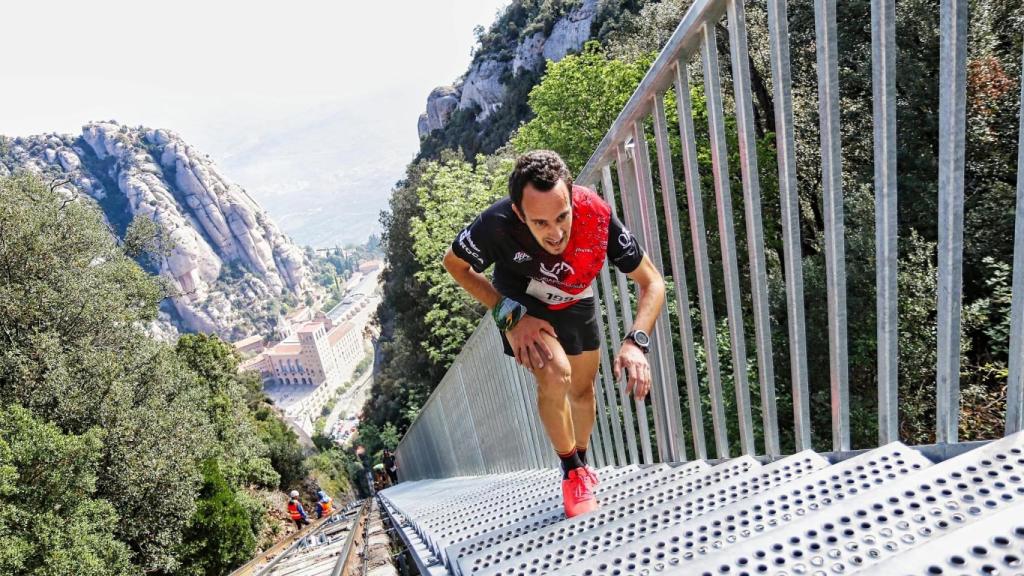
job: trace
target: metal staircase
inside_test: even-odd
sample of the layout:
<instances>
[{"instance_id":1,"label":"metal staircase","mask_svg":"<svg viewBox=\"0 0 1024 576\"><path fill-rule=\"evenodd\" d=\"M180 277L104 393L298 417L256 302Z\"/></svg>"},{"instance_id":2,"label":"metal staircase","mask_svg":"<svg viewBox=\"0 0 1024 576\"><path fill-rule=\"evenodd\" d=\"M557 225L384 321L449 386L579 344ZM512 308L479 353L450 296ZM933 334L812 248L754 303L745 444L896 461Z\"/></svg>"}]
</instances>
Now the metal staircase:
<instances>
[{"instance_id":1,"label":"metal staircase","mask_svg":"<svg viewBox=\"0 0 1024 576\"><path fill-rule=\"evenodd\" d=\"M826 576L844 574L925 575L949 574L1024 575L1024 433L1017 433L937 463L898 441L833 463L811 450L763 463L747 455L715 464L701 461L672 465L610 467L599 470L601 481L596 493L603 507L594 513L566 520L560 508L560 473L551 469L407 482L380 492L381 501L400 529L430 574L535 575L556 573L589 576L639 574Z\"/></svg>"}]
</instances>

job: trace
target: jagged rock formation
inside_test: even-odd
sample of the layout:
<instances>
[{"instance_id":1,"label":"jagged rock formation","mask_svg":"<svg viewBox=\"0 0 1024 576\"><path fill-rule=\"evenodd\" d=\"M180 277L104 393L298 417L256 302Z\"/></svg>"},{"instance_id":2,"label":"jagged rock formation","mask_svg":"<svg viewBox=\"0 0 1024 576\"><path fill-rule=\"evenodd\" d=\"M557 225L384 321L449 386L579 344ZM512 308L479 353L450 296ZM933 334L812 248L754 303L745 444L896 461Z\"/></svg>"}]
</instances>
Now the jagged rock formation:
<instances>
[{"instance_id":1,"label":"jagged rock formation","mask_svg":"<svg viewBox=\"0 0 1024 576\"><path fill-rule=\"evenodd\" d=\"M425 119L425 125L421 119L419 129L421 137L430 131L443 128L459 105L461 95L460 90L452 86L442 86L433 89L428 97L426 113L421 117Z\"/></svg>"},{"instance_id":2,"label":"jagged rock formation","mask_svg":"<svg viewBox=\"0 0 1024 576\"><path fill-rule=\"evenodd\" d=\"M96 200L115 233L122 234L132 218L142 216L153 219L167 234L173 244L168 254L158 257L159 274L169 281L176 296L170 299L174 307L156 330L166 332L171 319L179 329L216 333L229 338L250 331L269 307L270 301L289 295L304 296L308 289L305 253L280 232L264 210L242 188L226 179L209 159L170 131L127 127L110 121L85 125L81 136L47 135L6 140L5 150L0 150L0 175L21 169L68 181L62 186L64 194L76 194Z\"/></svg>"},{"instance_id":3,"label":"jagged rock formation","mask_svg":"<svg viewBox=\"0 0 1024 576\"><path fill-rule=\"evenodd\" d=\"M505 96L506 87L502 79L528 71L540 70L546 60L559 61L571 52L578 51L590 37L592 22L597 14L598 0L584 0L581 4L554 23L550 33L536 32L520 39L516 45L511 60L490 56L484 57L475 62L462 80L454 86L443 86L434 89L428 97L426 113L420 116L417 127L420 138L425 138L430 132L444 128L454 110L452 102L457 100L457 110L478 110L475 120L482 121L499 109Z\"/></svg>"}]
</instances>

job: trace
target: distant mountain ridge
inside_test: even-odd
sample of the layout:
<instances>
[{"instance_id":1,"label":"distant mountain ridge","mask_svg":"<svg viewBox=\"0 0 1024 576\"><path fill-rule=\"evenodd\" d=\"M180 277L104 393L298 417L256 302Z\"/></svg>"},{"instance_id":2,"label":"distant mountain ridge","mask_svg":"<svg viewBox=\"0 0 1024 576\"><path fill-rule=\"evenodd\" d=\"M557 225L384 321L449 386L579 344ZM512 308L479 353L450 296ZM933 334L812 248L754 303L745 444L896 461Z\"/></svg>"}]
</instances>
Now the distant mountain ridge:
<instances>
[{"instance_id":1,"label":"distant mountain ridge","mask_svg":"<svg viewBox=\"0 0 1024 576\"><path fill-rule=\"evenodd\" d=\"M97 122L84 125L80 136L53 134L13 138L0 137L0 177L23 169L57 181L65 195L77 194L95 200L113 230L122 238L132 218L145 215L161 226L174 244L169 255L159 257L158 271L177 292L167 310L167 322L182 330L216 333L229 339L275 326L279 309L272 303L283 299L298 301L313 289L308 277L309 261L303 250L282 233L267 213L243 188L225 178L210 159L169 130L134 128L112 122Z\"/></svg>"}]
</instances>

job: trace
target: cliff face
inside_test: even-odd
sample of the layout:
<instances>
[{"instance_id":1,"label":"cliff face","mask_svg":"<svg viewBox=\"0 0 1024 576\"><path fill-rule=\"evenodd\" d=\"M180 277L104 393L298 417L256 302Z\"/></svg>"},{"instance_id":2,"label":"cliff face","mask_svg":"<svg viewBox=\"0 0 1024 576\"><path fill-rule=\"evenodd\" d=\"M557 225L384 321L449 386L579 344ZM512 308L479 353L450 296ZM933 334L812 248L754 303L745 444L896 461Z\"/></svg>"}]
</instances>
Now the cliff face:
<instances>
[{"instance_id":1,"label":"cliff face","mask_svg":"<svg viewBox=\"0 0 1024 576\"><path fill-rule=\"evenodd\" d=\"M272 301L288 297L304 297L309 289L305 253L278 230L265 211L240 187L224 177L208 157L195 150L173 132L124 126L111 122L84 125L81 136L47 135L8 139L0 157L0 175L20 169L32 171L48 179L60 178L64 193L93 199L102 209L111 228L121 236L132 219L141 215L157 222L173 243L168 255L158 257L159 274L169 282L174 293L168 320L182 330L212 332L230 338L273 324Z\"/></svg>"},{"instance_id":2,"label":"cliff face","mask_svg":"<svg viewBox=\"0 0 1024 576\"><path fill-rule=\"evenodd\" d=\"M590 37L592 24L597 13L598 0L584 0L554 23L549 33L537 32L521 37L510 54L496 54L485 56L474 63L461 81L452 86L442 86L433 90L427 98L427 112L419 118L417 127L421 140L433 131L443 129L451 115L455 102L459 110L478 110L475 120L482 121L499 109L505 97L507 79L526 71L536 71L542 68L546 60L559 61L569 53L579 51Z\"/></svg>"}]
</instances>

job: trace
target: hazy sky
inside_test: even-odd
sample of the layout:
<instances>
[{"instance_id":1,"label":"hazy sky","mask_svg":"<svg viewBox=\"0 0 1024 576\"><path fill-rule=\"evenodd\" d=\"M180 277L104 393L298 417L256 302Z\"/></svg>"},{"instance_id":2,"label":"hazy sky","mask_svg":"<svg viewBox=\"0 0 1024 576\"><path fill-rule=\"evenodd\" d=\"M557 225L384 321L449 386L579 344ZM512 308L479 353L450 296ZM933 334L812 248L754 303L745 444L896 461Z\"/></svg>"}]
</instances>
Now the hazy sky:
<instances>
[{"instance_id":1,"label":"hazy sky","mask_svg":"<svg viewBox=\"0 0 1024 576\"><path fill-rule=\"evenodd\" d=\"M350 148L355 140L370 150L379 148L373 127L376 120L403 128L384 145L394 153L380 170L394 169L394 182L418 148L416 123L432 87L450 83L466 71L474 42L473 26L489 26L508 0L395 0L259 2L181 0L168 2L50 0L5 4L0 30L8 55L0 69L0 134L11 136L56 132L77 134L86 121L114 119L122 123L172 129L220 162L245 143L294 130L320 115L357 118L364 127L338 131L337 138ZM260 182L246 182L230 173L226 174L260 195ZM338 162L368 163L357 155Z\"/></svg>"}]
</instances>

